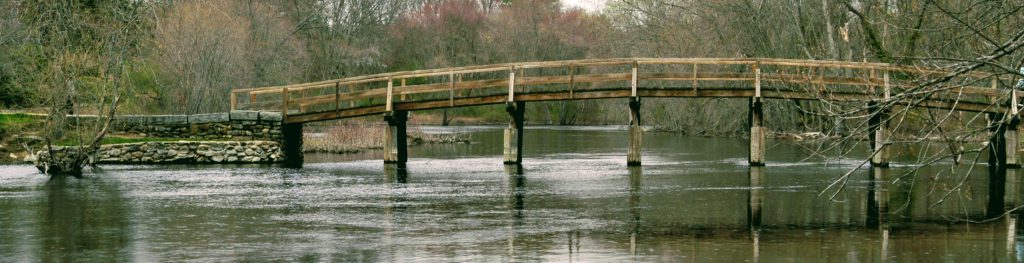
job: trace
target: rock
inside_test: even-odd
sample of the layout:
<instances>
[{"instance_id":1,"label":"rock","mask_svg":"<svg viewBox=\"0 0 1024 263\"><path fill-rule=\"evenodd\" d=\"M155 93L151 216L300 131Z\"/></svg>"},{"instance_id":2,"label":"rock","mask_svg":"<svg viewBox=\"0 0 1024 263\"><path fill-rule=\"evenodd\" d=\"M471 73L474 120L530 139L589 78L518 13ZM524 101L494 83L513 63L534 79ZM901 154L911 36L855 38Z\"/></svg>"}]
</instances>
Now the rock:
<instances>
[{"instance_id":1,"label":"rock","mask_svg":"<svg viewBox=\"0 0 1024 263\"><path fill-rule=\"evenodd\" d=\"M237 157L233 156L229 156L227 159L227 162L237 162L239 159Z\"/></svg>"},{"instance_id":2,"label":"rock","mask_svg":"<svg viewBox=\"0 0 1024 263\"><path fill-rule=\"evenodd\" d=\"M210 158L212 159L211 160L216 163L219 163L225 160L224 159L222 156L214 156Z\"/></svg>"}]
</instances>

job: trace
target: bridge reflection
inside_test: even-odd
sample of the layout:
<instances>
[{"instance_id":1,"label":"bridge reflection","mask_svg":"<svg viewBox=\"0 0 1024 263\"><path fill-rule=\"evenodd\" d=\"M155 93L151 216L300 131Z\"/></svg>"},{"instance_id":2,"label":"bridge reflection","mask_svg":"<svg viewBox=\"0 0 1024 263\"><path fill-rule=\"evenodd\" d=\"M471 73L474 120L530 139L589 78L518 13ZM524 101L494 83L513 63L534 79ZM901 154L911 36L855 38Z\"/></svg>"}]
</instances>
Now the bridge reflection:
<instances>
[{"instance_id":1,"label":"bridge reflection","mask_svg":"<svg viewBox=\"0 0 1024 263\"><path fill-rule=\"evenodd\" d=\"M672 254L684 251L695 257L765 260L769 261L832 246L839 250L826 253L856 252L855 260L886 261L904 257L892 254L895 248L902 253L924 249L937 249L927 242L916 243L935 235L949 237L963 235L962 228L970 228L1005 236L1005 255L993 255L996 260L1017 260L1024 247L1019 241L1018 219L1022 212L1013 209L1020 204L1020 184L1016 169L1003 169L1004 180L1000 180L998 173L982 187L971 189L978 202L966 203L936 203L936 198L925 191L914 190L910 182L892 182L898 177L891 168L874 168L866 170L858 181L865 184L851 187L842 199L824 203L806 202L792 202L795 194L785 185L771 182L771 178L783 178L786 174L773 174L769 167L749 167L747 187L740 191L744 195L731 195L745 203L745 213L733 213L734 218L742 216L744 220L726 220L712 223L702 217L700 204L685 202L673 209L683 211L683 218L666 218L654 202L664 202L663 197L650 195L659 185L646 185L643 167L629 167L628 172L622 179L625 183L624 218L621 230L603 231L569 230L560 235L568 240L565 251L572 260L585 260L588 248L606 250L609 242L622 245L621 249L641 260L661 250L673 250ZM525 180L530 174L515 166L509 166L505 189L506 203L512 218L508 227L508 253L513 256L519 244L516 239L537 239L517 229L521 222L531 220L524 213L524 203L532 200L525 190ZM748 245L747 252L725 257L715 254L715 248L700 245L736 243ZM949 224L951 220L971 220L974 224ZM833 254L822 258L854 260ZM804 195L798 198L828 198ZM544 202L547 197L537 197L536 202ZM965 248L946 247L952 252ZM815 248L807 251L800 251L800 247ZM991 220L1004 213L1008 216ZM690 241L666 241L681 239ZM958 211L951 214L944 211Z\"/></svg>"}]
</instances>

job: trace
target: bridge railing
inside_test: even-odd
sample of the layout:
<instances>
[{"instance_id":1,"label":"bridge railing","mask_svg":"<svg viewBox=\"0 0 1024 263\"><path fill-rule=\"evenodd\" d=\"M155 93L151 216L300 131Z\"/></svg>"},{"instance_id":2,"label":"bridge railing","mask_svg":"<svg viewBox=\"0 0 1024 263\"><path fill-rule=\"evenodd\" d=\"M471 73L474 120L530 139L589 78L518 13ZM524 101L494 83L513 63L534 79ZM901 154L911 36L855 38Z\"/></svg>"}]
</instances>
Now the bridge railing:
<instances>
[{"instance_id":1,"label":"bridge railing","mask_svg":"<svg viewBox=\"0 0 1024 263\"><path fill-rule=\"evenodd\" d=\"M1011 92L1007 89L997 89L998 83L1006 80L985 72L969 72L950 79L948 88L920 90L923 81L950 75L949 71L874 63L777 59L669 58L625 58L513 63L387 73L284 86L238 89L231 92L231 109L242 109L285 112L287 116L301 116L299 121L364 115L395 110L424 109L489 104L520 100L535 101L627 97L761 97L828 100L833 101L887 100L891 96L909 97L921 106L985 111L1008 104Z\"/></svg>"}]
</instances>

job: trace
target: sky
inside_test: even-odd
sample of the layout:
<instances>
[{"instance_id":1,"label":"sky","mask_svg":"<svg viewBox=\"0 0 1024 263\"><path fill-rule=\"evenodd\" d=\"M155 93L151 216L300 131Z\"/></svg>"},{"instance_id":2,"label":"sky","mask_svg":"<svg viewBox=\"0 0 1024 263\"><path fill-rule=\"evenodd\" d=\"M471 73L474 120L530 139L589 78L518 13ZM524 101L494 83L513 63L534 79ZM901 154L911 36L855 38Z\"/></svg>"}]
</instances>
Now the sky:
<instances>
[{"instance_id":1,"label":"sky","mask_svg":"<svg viewBox=\"0 0 1024 263\"><path fill-rule=\"evenodd\" d=\"M599 11L604 8L605 5L608 0L562 0L563 4L568 7L579 7L585 9L589 11Z\"/></svg>"}]
</instances>

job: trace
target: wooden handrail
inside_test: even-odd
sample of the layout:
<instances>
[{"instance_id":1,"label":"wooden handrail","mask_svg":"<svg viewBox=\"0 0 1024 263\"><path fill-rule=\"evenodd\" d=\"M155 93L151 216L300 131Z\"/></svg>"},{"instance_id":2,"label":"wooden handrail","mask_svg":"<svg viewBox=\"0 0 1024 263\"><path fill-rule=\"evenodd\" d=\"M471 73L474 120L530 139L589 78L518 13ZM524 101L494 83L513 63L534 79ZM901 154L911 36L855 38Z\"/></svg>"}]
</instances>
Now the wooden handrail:
<instances>
[{"instance_id":1,"label":"wooden handrail","mask_svg":"<svg viewBox=\"0 0 1024 263\"><path fill-rule=\"evenodd\" d=\"M265 105L260 101L272 98L265 95L281 95L279 108L285 112L289 105L299 105L299 114L304 114L307 107L333 102L330 111L340 111L362 105L366 107L382 106L385 111L395 110L395 105L427 100L443 100L445 106L456 107L465 92L508 86L505 102L517 101L521 95L535 100L537 94L553 92L551 87L567 94L566 99L577 99L578 94L596 88L606 90L617 87L627 89L625 96L652 96L649 89L667 85L669 89L690 91L689 96L698 96L712 90L700 87L719 87L719 92L708 96L722 96L721 87L741 92L745 88L749 93L744 96L761 97L769 89L804 84L814 88L802 92L829 92L828 97L835 87L863 88L865 92L874 93L877 86L883 89L882 99L890 97L894 89L906 89L916 84L900 80L910 76L948 75L954 72L940 69L893 65L882 63L756 58L612 58L508 63L384 73L281 86L237 89L231 91L231 107ZM966 86L959 89L967 95L988 97L992 99L1022 96L1022 94ZM985 79L997 81L1006 77L980 71L962 73L959 77L974 81ZM409 95L437 94L410 100ZM368 86L358 91L352 90L353 85ZM898 76L896 82L890 83L894 73ZM239 96L248 97L248 101L239 101ZM342 101L349 101L348 107L342 107ZM482 93L494 95L494 89ZM401 85L394 84L395 79L401 80ZM346 92L341 92L341 86L347 86ZM683 71L672 66L683 66ZM411 85L406 85L407 80L413 81ZM489 75L473 75L482 72ZM464 81L463 75L471 78ZM483 95L472 95L478 99ZM502 72L509 74L502 78Z\"/></svg>"}]
</instances>

